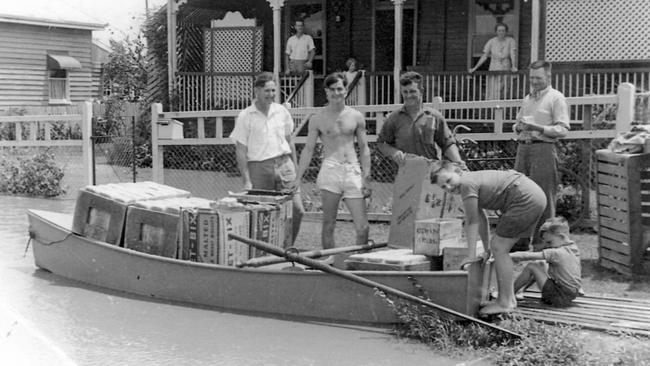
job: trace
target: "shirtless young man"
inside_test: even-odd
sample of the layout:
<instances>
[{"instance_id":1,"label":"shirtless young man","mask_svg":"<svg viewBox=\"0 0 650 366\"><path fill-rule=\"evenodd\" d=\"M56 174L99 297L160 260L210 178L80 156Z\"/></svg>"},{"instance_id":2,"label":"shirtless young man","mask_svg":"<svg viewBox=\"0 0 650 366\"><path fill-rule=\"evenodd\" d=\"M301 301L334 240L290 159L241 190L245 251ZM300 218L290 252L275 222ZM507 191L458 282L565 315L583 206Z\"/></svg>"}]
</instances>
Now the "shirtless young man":
<instances>
[{"instance_id":1,"label":"shirtless young man","mask_svg":"<svg viewBox=\"0 0 650 366\"><path fill-rule=\"evenodd\" d=\"M360 112L344 105L347 92L347 81L343 73L334 73L327 76L324 82L328 103L319 113L310 120L307 139L299 161L297 179L299 183L311 161L317 139L320 138L323 146L323 161L317 180L317 184L321 191L323 216L322 233L322 245L324 249L334 248L334 231L339 203L342 197L353 218L356 232L356 244L367 244L369 228L365 204L365 198L369 196L370 158L370 151L367 143L365 118ZM355 147L355 136L359 149L359 158L357 158Z\"/></svg>"}]
</instances>

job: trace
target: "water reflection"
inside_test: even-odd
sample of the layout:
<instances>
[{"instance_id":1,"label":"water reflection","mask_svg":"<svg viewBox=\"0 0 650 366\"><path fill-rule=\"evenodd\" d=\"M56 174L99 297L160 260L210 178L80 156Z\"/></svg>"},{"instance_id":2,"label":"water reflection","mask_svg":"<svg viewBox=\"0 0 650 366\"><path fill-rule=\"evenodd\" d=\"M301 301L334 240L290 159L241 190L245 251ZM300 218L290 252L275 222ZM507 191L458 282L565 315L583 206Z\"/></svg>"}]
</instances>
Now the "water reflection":
<instances>
[{"instance_id":1,"label":"water reflection","mask_svg":"<svg viewBox=\"0 0 650 366\"><path fill-rule=\"evenodd\" d=\"M399 341L382 330L303 323L248 316L158 301L93 287L61 278L34 266L31 251L24 255L27 233L26 207L70 213L74 210L74 201L0 196L0 231L2 238L0 249L0 291L2 298L0 305L13 309L34 325L39 332L79 365L402 365L435 365L456 364L453 360L438 357L422 345ZM44 349L25 349L24 352L44 352Z\"/></svg>"}]
</instances>

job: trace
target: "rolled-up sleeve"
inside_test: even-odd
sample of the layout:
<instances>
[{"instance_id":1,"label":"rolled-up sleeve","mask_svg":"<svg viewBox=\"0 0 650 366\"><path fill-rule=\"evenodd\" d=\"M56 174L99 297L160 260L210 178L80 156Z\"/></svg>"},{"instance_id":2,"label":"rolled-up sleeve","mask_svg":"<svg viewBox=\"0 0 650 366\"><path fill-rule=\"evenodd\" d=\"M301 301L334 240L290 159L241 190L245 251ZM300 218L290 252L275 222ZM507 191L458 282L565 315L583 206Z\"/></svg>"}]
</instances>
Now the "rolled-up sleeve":
<instances>
[{"instance_id":1,"label":"rolled-up sleeve","mask_svg":"<svg viewBox=\"0 0 650 366\"><path fill-rule=\"evenodd\" d=\"M565 98L559 96L553 99L552 106L552 124L544 127L544 134L548 136L556 138L560 138L566 136L570 129L569 116L569 112L568 105Z\"/></svg>"},{"instance_id":2,"label":"rolled-up sleeve","mask_svg":"<svg viewBox=\"0 0 650 366\"><path fill-rule=\"evenodd\" d=\"M244 145L248 145L248 137L249 133L248 128L248 119L246 113L245 115L243 110L238 116L236 120L234 128L229 137L235 142L238 142Z\"/></svg>"}]
</instances>

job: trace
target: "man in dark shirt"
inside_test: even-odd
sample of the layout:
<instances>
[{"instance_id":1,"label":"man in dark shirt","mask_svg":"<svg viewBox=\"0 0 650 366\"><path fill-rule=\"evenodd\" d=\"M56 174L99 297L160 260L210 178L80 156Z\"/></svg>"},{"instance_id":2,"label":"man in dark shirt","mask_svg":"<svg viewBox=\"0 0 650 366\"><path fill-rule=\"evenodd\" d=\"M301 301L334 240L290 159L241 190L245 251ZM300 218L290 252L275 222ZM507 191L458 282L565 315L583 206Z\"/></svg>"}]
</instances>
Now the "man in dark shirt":
<instances>
[{"instance_id":1,"label":"man in dark shirt","mask_svg":"<svg viewBox=\"0 0 650 366\"><path fill-rule=\"evenodd\" d=\"M423 105L423 97L422 76L415 72L405 72L400 79L400 88L404 103L401 108L391 113L387 118L378 137L378 149L384 156L389 157L399 165L404 163L407 154L414 154L434 160L441 160L443 156L448 160L464 164L461 159L455 139L442 114L436 110Z\"/></svg>"}]
</instances>

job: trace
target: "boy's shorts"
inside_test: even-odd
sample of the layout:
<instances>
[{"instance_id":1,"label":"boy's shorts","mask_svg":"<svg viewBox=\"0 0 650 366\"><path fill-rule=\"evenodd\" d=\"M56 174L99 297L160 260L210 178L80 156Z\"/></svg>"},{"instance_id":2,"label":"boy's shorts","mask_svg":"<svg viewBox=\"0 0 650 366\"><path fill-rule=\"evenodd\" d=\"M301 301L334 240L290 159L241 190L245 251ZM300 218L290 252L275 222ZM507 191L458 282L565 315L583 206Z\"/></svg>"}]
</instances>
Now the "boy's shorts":
<instances>
[{"instance_id":1,"label":"boy's shorts","mask_svg":"<svg viewBox=\"0 0 650 366\"><path fill-rule=\"evenodd\" d=\"M556 307L567 307L571 305L572 300L577 297L577 291L568 288L555 282L553 279L549 278L545 283L542 289L541 301L546 304Z\"/></svg>"},{"instance_id":2,"label":"boy's shorts","mask_svg":"<svg viewBox=\"0 0 650 366\"><path fill-rule=\"evenodd\" d=\"M362 191L363 181L360 167L358 163L342 163L332 159L324 159L321 166L317 179L317 185L321 190L325 190L337 194L341 194L343 198L365 198Z\"/></svg>"}]
</instances>

